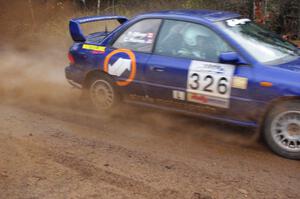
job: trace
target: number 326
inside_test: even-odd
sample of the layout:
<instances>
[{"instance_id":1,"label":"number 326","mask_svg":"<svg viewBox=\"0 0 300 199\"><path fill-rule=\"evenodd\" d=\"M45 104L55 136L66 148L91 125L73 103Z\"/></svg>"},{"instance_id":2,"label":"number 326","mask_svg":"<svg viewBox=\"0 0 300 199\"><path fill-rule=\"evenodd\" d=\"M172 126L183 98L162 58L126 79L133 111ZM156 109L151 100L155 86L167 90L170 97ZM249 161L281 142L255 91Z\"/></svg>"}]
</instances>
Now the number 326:
<instances>
[{"instance_id":1,"label":"number 326","mask_svg":"<svg viewBox=\"0 0 300 199\"><path fill-rule=\"evenodd\" d=\"M225 95L228 91L228 79L225 77L215 77L211 75L205 75L202 77L197 73L192 73L190 76L189 87L194 90L203 90L201 91L212 93L217 92L218 94Z\"/></svg>"}]
</instances>

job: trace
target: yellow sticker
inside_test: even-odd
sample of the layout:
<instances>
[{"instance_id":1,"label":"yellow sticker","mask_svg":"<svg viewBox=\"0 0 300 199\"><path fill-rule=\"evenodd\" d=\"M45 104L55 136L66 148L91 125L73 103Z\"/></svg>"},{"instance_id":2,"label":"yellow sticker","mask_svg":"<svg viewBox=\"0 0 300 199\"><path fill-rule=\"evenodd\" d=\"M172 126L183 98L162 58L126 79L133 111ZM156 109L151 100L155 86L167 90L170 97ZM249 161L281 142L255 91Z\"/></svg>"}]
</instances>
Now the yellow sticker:
<instances>
[{"instance_id":1,"label":"yellow sticker","mask_svg":"<svg viewBox=\"0 0 300 199\"><path fill-rule=\"evenodd\" d=\"M107 47L101 46L92 45L88 44L84 44L82 47L82 49L91 50L104 52L106 48Z\"/></svg>"},{"instance_id":2,"label":"yellow sticker","mask_svg":"<svg viewBox=\"0 0 300 199\"><path fill-rule=\"evenodd\" d=\"M232 86L233 88L242 89L247 89L248 83L248 78L236 76L233 77Z\"/></svg>"}]
</instances>

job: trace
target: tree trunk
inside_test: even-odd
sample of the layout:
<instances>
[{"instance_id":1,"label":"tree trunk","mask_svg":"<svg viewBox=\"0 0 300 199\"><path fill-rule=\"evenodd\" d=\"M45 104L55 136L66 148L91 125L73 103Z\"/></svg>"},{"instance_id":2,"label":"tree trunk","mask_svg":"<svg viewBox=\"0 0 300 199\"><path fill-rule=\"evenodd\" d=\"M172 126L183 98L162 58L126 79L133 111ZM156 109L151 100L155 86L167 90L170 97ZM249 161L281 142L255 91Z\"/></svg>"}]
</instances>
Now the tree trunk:
<instances>
[{"instance_id":1,"label":"tree trunk","mask_svg":"<svg viewBox=\"0 0 300 199\"><path fill-rule=\"evenodd\" d=\"M35 25L36 23L34 11L32 1L30 0L28 0L28 2L30 10L32 22L32 32L36 31L35 30Z\"/></svg>"}]
</instances>

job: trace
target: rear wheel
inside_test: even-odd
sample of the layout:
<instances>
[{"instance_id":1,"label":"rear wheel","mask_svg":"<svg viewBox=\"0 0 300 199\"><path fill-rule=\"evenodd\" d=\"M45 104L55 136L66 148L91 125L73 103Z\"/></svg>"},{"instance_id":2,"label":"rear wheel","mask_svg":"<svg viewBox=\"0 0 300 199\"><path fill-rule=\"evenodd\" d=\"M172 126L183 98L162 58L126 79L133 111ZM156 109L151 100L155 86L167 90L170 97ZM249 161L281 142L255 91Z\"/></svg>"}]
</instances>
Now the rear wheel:
<instances>
[{"instance_id":1,"label":"rear wheel","mask_svg":"<svg viewBox=\"0 0 300 199\"><path fill-rule=\"evenodd\" d=\"M115 84L110 77L106 76L102 76L100 77L94 77L90 82L89 90L88 91L89 97L92 103L98 111L106 111L115 109L117 105L118 105L120 100L120 96L117 92L117 90Z\"/></svg>"},{"instance_id":2,"label":"rear wheel","mask_svg":"<svg viewBox=\"0 0 300 199\"><path fill-rule=\"evenodd\" d=\"M279 105L272 110L269 114L266 120L265 127L264 136L267 143L272 150L276 153L284 157L292 159L300 159L300 101L291 102L286 102Z\"/></svg>"}]
</instances>

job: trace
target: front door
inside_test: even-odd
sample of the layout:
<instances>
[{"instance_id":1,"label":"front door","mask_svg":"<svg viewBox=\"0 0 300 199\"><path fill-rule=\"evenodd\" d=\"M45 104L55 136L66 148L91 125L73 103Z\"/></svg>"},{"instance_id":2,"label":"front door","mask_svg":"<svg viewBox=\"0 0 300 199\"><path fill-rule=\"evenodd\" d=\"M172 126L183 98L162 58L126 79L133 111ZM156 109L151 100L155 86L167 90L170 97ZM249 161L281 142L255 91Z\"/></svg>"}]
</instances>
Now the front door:
<instances>
[{"instance_id":1,"label":"front door","mask_svg":"<svg viewBox=\"0 0 300 199\"><path fill-rule=\"evenodd\" d=\"M214 32L206 27L198 24L188 22L171 20L164 21L155 46L154 53L149 59L145 68L146 93L150 98L157 99L157 102L169 106L173 106L198 112L207 111L217 114L226 114L230 115L230 108L233 106L244 107L247 103L240 100L242 97L247 98L249 93L247 88L231 88L236 77L240 77L239 81L243 84L244 79L249 79L248 66L239 68L233 65L219 63L219 55L223 52L229 52L234 50L229 45Z\"/></svg>"},{"instance_id":2,"label":"front door","mask_svg":"<svg viewBox=\"0 0 300 199\"><path fill-rule=\"evenodd\" d=\"M103 70L116 78L116 83L122 91L126 94L134 94L140 96L145 96L144 77L144 73L143 69L149 58L152 51L155 39L159 28L161 23L161 19L145 19L135 23L128 28L115 40L111 46L106 49L104 57L105 59L102 61L103 65Z\"/></svg>"}]
</instances>

